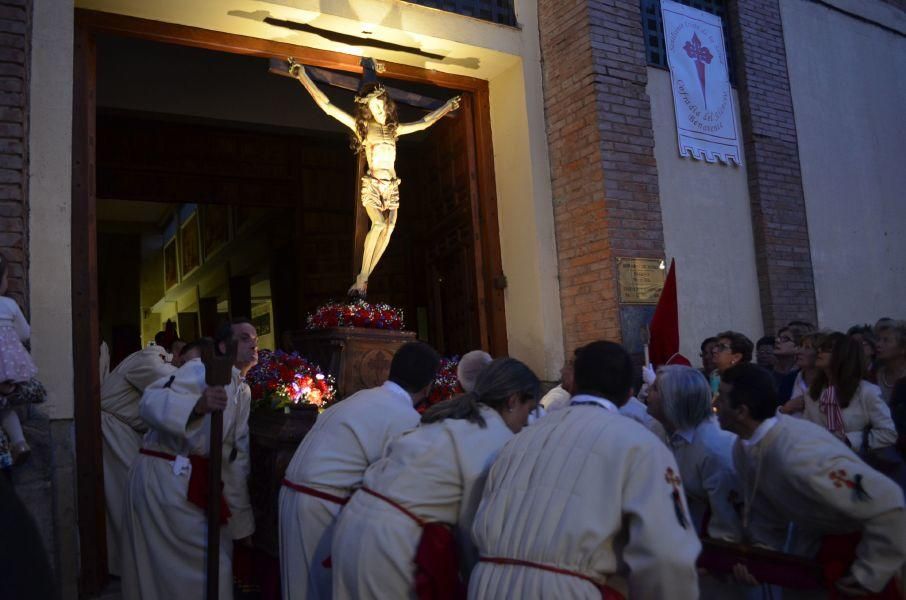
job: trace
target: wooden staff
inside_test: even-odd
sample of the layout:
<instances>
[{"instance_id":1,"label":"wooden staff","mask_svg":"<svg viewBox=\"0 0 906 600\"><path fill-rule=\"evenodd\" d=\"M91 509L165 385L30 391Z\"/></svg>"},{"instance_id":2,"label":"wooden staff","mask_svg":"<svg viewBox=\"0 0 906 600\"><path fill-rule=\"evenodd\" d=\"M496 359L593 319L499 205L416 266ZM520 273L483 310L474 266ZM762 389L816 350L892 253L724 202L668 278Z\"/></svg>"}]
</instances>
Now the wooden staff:
<instances>
[{"instance_id":1,"label":"wooden staff","mask_svg":"<svg viewBox=\"0 0 906 600\"><path fill-rule=\"evenodd\" d=\"M219 564L221 501L222 492L221 483L223 429L223 411L210 412L210 435L208 483L207 524L206 600L219 600ZM236 344L234 340L229 346L227 353L222 356L209 356L204 359L206 385L211 386L227 386L231 382L236 353Z\"/></svg>"}]
</instances>

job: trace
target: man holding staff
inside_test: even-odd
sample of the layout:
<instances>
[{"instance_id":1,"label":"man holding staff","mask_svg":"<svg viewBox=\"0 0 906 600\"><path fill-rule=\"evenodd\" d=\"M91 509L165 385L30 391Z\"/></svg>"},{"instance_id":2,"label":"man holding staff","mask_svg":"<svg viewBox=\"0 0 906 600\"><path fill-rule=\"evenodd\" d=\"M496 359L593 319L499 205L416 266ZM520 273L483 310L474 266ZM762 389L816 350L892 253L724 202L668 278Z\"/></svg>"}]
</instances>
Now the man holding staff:
<instances>
[{"instance_id":1,"label":"man holding staff","mask_svg":"<svg viewBox=\"0 0 906 600\"><path fill-rule=\"evenodd\" d=\"M215 343L210 340L196 342L184 348L185 364L172 376L158 381L147 389L141 401L140 413L151 429L132 469L124 507L123 562L123 598L128 599L204 598L205 592L205 561L207 546L208 463L212 412L221 412L223 419L222 465L223 495L210 501L219 502L222 526L220 540L219 599L232 599L232 541L248 538L255 530L247 486L249 470L248 421L251 393L241 377L257 362L257 335L254 326L246 320L237 320L217 336L216 349L222 355L233 341L237 347L231 382L225 386L206 386L203 351Z\"/></svg>"}]
</instances>

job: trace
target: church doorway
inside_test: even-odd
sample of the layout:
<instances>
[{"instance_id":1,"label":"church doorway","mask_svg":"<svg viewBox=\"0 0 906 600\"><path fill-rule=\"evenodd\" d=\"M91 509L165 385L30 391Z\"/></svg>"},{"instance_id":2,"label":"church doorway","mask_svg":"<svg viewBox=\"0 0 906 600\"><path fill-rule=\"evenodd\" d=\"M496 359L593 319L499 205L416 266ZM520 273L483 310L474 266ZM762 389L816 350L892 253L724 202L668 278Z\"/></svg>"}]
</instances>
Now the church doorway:
<instances>
[{"instance_id":1,"label":"church doorway","mask_svg":"<svg viewBox=\"0 0 906 600\"><path fill-rule=\"evenodd\" d=\"M239 315L252 318L264 347L289 349L287 332L305 328L306 316L326 300L342 298L354 275L356 231L362 227L363 212L356 202L358 160L349 147L347 135L316 107L298 83L268 74L268 58L289 55L339 76L356 77L357 57L314 53L298 47L79 10L76 43L77 82L74 132L73 291L76 425L83 580L87 590L100 588L105 572L99 424L97 347L103 339L111 350L111 366L172 322L183 339L212 334L220 322ZM462 109L425 132L400 139L397 167L402 183L398 226L388 249L369 282L368 301L388 303L405 311L407 328L448 356L479 348L505 355L506 339L486 85L480 81L390 65L381 79L415 97L441 101L462 93ZM351 105L353 91L321 84L337 106ZM425 111L400 104L401 121L417 120Z\"/></svg>"}]
</instances>

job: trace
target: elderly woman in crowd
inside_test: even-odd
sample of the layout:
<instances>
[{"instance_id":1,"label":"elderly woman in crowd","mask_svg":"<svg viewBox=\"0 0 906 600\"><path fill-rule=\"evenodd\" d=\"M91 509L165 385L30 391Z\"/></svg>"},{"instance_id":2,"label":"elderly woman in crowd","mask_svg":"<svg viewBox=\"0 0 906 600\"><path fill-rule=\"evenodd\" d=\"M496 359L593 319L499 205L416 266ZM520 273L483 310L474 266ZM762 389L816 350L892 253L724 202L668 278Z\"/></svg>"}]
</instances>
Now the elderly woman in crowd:
<instances>
[{"instance_id":1,"label":"elderly woman in crowd","mask_svg":"<svg viewBox=\"0 0 906 600\"><path fill-rule=\"evenodd\" d=\"M366 470L362 489L355 493L340 515L332 547L333 590L337 598L405 598L455 589L458 585L457 556L461 574L465 579L478 559L469 534L488 471L502 446L524 427L539 398L539 380L526 365L512 358L495 359L480 372L473 391L433 406L423 415L421 425L393 441L384 457Z\"/></svg>"},{"instance_id":2,"label":"elderly woman in crowd","mask_svg":"<svg viewBox=\"0 0 906 600\"><path fill-rule=\"evenodd\" d=\"M875 449L891 446L896 442L896 433L889 409L883 400L878 386L864 380L861 344L842 333L836 332L827 336L819 346L815 362L818 372L804 399L804 418L827 428L830 432L855 449L861 448L864 442L867 449Z\"/></svg>"},{"instance_id":3,"label":"elderly woman in crowd","mask_svg":"<svg viewBox=\"0 0 906 600\"><path fill-rule=\"evenodd\" d=\"M742 532L739 517L732 503L733 498L740 498L737 479L732 463L732 447L736 439L735 435L722 431L712 418L710 385L698 370L683 366L666 366L659 369L654 384L649 388L648 407L651 414L663 424L670 434L669 441L679 468L691 515L700 536L735 541L741 540Z\"/></svg>"}]
</instances>

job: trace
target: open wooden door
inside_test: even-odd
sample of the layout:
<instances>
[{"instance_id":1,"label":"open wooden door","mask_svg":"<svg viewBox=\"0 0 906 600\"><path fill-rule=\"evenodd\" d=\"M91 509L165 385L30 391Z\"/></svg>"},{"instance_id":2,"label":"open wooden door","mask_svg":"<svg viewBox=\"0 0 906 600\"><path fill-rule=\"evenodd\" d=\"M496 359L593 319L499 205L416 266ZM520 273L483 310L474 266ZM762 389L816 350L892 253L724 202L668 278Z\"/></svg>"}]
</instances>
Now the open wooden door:
<instances>
[{"instance_id":1,"label":"open wooden door","mask_svg":"<svg viewBox=\"0 0 906 600\"><path fill-rule=\"evenodd\" d=\"M482 212L484 205L497 199L484 197L481 192L478 156L483 151L475 144L476 104L472 94L464 94L461 108L453 118L442 119L429 133L430 151L423 158L423 166L421 210L427 212L422 222L426 224L419 246L425 257L427 283L430 299L429 320L432 340L442 353L452 355L479 348L498 354L505 354L505 332L502 344L493 328L490 302L494 299L493 280L500 275L499 244L495 255L489 255L483 240L489 235L496 239L496 231L487 231ZM496 229L497 223L495 218L492 225Z\"/></svg>"}]
</instances>

